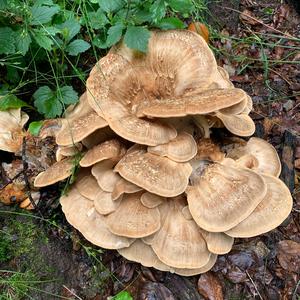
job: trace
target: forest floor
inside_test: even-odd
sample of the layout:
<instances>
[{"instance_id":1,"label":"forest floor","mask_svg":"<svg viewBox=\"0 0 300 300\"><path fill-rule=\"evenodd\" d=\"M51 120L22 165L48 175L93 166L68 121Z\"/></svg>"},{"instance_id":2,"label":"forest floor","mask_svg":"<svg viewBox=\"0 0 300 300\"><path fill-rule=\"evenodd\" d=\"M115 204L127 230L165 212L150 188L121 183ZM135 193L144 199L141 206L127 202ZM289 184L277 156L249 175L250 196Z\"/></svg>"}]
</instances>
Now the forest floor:
<instances>
[{"instance_id":1,"label":"forest floor","mask_svg":"<svg viewBox=\"0 0 300 300\"><path fill-rule=\"evenodd\" d=\"M188 278L161 272L132 263L119 256L116 251L107 251L94 247L67 223L60 209L56 187L44 191L40 205L41 214L33 213L0 204L0 299L72 299L101 300L117 294L124 289L135 299L163 300L234 299L300 299L300 106L300 16L293 7L278 0L248 0L236 1L224 0L208 6L208 24L210 28L210 44L215 53L219 65L227 70L233 83L247 91L254 101L254 108L251 116L256 122L256 135L267 140L275 146L280 155L283 166L281 177L290 189L294 198L294 204L292 212L286 221L272 232L250 239L236 240L233 249L229 254L221 256L211 271L205 274ZM123 300L130 299L127 294L120 294L116 299Z\"/></svg>"}]
</instances>

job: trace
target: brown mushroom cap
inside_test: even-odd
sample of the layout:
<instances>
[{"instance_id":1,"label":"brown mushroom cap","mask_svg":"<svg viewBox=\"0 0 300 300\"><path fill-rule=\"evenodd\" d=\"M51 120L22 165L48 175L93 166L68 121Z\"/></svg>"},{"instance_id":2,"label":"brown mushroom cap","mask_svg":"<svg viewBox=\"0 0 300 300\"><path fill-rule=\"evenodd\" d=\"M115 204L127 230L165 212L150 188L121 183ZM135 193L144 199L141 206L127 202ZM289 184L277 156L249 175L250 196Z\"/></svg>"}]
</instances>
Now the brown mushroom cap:
<instances>
[{"instance_id":1,"label":"brown mushroom cap","mask_svg":"<svg viewBox=\"0 0 300 300\"><path fill-rule=\"evenodd\" d=\"M116 184L120 179L121 178L119 174L115 173L113 170L114 162L110 160L104 160L94 165L91 170L92 174L96 179L100 188L104 191L112 193Z\"/></svg>"},{"instance_id":2,"label":"brown mushroom cap","mask_svg":"<svg viewBox=\"0 0 300 300\"><path fill-rule=\"evenodd\" d=\"M97 163L103 160L110 159L115 159L119 158L125 154L126 150L126 149L118 140L114 139L112 140L106 141L102 143L95 146L86 153L85 154L81 160L79 164L83 167L88 167Z\"/></svg>"},{"instance_id":3,"label":"brown mushroom cap","mask_svg":"<svg viewBox=\"0 0 300 300\"><path fill-rule=\"evenodd\" d=\"M185 219L182 213L182 209L186 204L182 202L182 198L177 198L169 202L169 209L163 224L159 231L156 233L154 238L151 243L152 248L161 261L169 266L177 268L183 268L194 269L202 267L209 262L210 253L207 249L206 243L200 232L198 227L193 220L190 221Z\"/></svg>"},{"instance_id":4,"label":"brown mushroom cap","mask_svg":"<svg viewBox=\"0 0 300 300\"><path fill-rule=\"evenodd\" d=\"M255 131L255 125L253 121L248 115L243 113L235 115L231 115L220 113L222 112L217 112L216 115L223 123L226 128L232 133L239 136L251 136Z\"/></svg>"},{"instance_id":5,"label":"brown mushroom cap","mask_svg":"<svg viewBox=\"0 0 300 300\"><path fill-rule=\"evenodd\" d=\"M56 161L60 161L61 160L65 157L73 156L79 153L82 149L82 145L81 143L77 143L77 144L66 146L58 146L56 153Z\"/></svg>"},{"instance_id":6,"label":"brown mushroom cap","mask_svg":"<svg viewBox=\"0 0 300 300\"><path fill-rule=\"evenodd\" d=\"M114 138L117 137L116 133L108 126L97 130L89 135L80 142L88 149L90 149L97 145L102 143L106 141Z\"/></svg>"},{"instance_id":7,"label":"brown mushroom cap","mask_svg":"<svg viewBox=\"0 0 300 300\"><path fill-rule=\"evenodd\" d=\"M177 162L184 162L188 161L194 157L196 155L197 151L197 145L193 137L189 134L185 132L182 132L178 134L176 138L165 144L149 147L147 148L147 152L162 156L165 156Z\"/></svg>"},{"instance_id":8,"label":"brown mushroom cap","mask_svg":"<svg viewBox=\"0 0 300 300\"><path fill-rule=\"evenodd\" d=\"M137 149L129 152L121 159L115 167L115 169L122 177L152 193L166 197L171 197L183 193L188 183L188 179L192 171L192 167L187 163L177 163L167 158L148 153L143 149Z\"/></svg>"},{"instance_id":9,"label":"brown mushroom cap","mask_svg":"<svg viewBox=\"0 0 300 300\"><path fill-rule=\"evenodd\" d=\"M266 185L262 177L253 171L246 169L239 169L215 163L208 166L193 186L188 186L186 191L189 208L192 215L195 221L199 226L207 231L214 232L222 232L231 229L251 214L257 205L261 202L267 191Z\"/></svg>"},{"instance_id":10,"label":"brown mushroom cap","mask_svg":"<svg viewBox=\"0 0 300 300\"><path fill-rule=\"evenodd\" d=\"M285 184L280 180L274 176L266 175L262 175L265 181L267 186L267 192L264 198L250 215L245 219L237 225L225 233L233 237L239 237L244 238L256 236L262 234L271 230L275 228L281 224L287 217L291 211L293 204L293 200L289 190Z\"/></svg>"},{"instance_id":11,"label":"brown mushroom cap","mask_svg":"<svg viewBox=\"0 0 300 300\"><path fill-rule=\"evenodd\" d=\"M98 193L99 193L102 191L98 184L96 179L90 174L83 176L80 177L82 178L77 178L76 182L75 184L76 188L82 196L92 201L94 201L96 198Z\"/></svg>"},{"instance_id":12,"label":"brown mushroom cap","mask_svg":"<svg viewBox=\"0 0 300 300\"><path fill-rule=\"evenodd\" d=\"M228 151L227 156L234 159L238 159L245 155L249 154L254 156L258 162L258 166L253 168L255 171L266 174L272 175L278 177L281 172L281 165L279 157L275 148L270 144L264 140L256 137L252 137L245 146L240 144L236 144L234 148Z\"/></svg>"},{"instance_id":13,"label":"brown mushroom cap","mask_svg":"<svg viewBox=\"0 0 300 300\"><path fill-rule=\"evenodd\" d=\"M240 102L231 106L220 110L220 113L230 115L235 114L240 114L244 112L247 106L248 102L248 96L247 96Z\"/></svg>"},{"instance_id":14,"label":"brown mushroom cap","mask_svg":"<svg viewBox=\"0 0 300 300\"><path fill-rule=\"evenodd\" d=\"M228 253L232 248L235 239L229 236L224 233L218 232L209 232L202 230L201 231L201 232L206 241L207 245L209 251L215 254L219 254L220 255Z\"/></svg>"},{"instance_id":15,"label":"brown mushroom cap","mask_svg":"<svg viewBox=\"0 0 300 300\"><path fill-rule=\"evenodd\" d=\"M112 193L112 200L116 200L122 195L125 193L134 193L138 192L142 190L142 188L128 181L123 178L120 178L115 185L113 190Z\"/></svg>"},{"instance_id":16,"label":"brown mushroom cap","mask_svg":"<svg viewBox=\"0 0 300 300\"><path fill-rule=\"evenodd\" d=\"M45 171L38 174L36 177L34 181L34 186L37 187L42 187L54 184L67 178L72 174L73 169L75 165L74 164L73 157L69 157L55 163Z\"/></svg>"},{"instance_id":17,"label":"brown mushroom cap","mask_svg":"<svg viewBox=\"0 0 300 300\"><path fill-rule=\"evenodd\" d=\"M122 196L115 200L112 199L112 193L106 192L100 189L100 190L95 197L94 204L95 208L98 213L102 215L106 215L111 213L117 210L120 205L122 198Z\"/></svg>"},{"instance_id":18,"label":"brown mushroom cap","mask_svg":"<svg viewBox=\"0 0 300 300\"><path fill-rule=\"evenodd\" d=\"M104 221L105 217L98 214L95 209L92 201L86 199L79 193L75 187L72 187L68 194L61 197L60 202L62 206L62 209L69 223L81 232L85 238L97 246L102 247L108 249L119 249L125 247L129 247L134 240L123 237L117 236L111 233L106 226Z\"/></svg>"},{"instance_id":19,"label":"brown mushroom cap","mask_svg":"<svg viewBox=\"0 0 300 300\"><path fill-rule=\"evenodd\" d=\"M134 238L138 238L147 236L152 234L157 231L161 227L160 220L160 214L158 208L153 208L151 209L147 208L141 204L140 199L141 193L137 193L133 194L125 194L117 210L106 217L106 223L108 227L111 232L118 235L123 236Z\"/></svg>"},{"instance_id":20,"label":"brown mushroom cap","mask_svg":"<svg viewBox=\"0 0 300 300\"><path fill-rule=\"evenodd\" d=\"M147 192L146 192L142 194L140 199L142 204L146 207L149 208L153 208L158 206L166 200L164 197L158 196L158 195Z\"/></svg>"},{"instance_id":21,"label":"brown mushroom cap","mask_svg":"<svg viewBox=\"0 0 300 300\"><path fill-rule=\"evenodd\" d=\"M243 90L235 88L229 89L215 89L205 90L198 94L189 96L183 96L175 98L166 98L142 103L138 106L137 115L140 117L146 116L151 117L167 118L172 117L179 117L189 115L199 115L212 113L223 108L229 107L243 101L247 96Z\"/></svg>"},{"instance_id":22,"label":"brown mushroom cap","mask_svg":"<svg viewBox=\"0 0 300 300\"><path fill-rule=\"evenodd\" d=\"M80 99L78 105L70 112L69 112L64 120L61 128L56 136L56 140L57 144L63 146L67 146L79 142L92 133L98 129L102 128L107 126L107 122L101 117L97 115L89 105L87 101L86 94L83 94Z\"/></svg>"}]
</instances>

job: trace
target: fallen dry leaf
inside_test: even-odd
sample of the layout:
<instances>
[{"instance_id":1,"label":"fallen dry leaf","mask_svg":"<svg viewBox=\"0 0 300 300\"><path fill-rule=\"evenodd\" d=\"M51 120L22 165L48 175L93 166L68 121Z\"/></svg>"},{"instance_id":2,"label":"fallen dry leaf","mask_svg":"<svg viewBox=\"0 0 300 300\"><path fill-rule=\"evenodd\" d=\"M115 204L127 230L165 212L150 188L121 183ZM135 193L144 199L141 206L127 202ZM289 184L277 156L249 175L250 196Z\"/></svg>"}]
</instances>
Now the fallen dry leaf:
<instances>
[{"instance_id":1,"label":"fallen dry leaf","mask_svg":"<svg viewBox=\"0 0 300 300\"><path fill-rule=\"evenodd\" d=\"M300 243L290 240L283 240L278 243L278 252L277 256L279 263L283 269L288 270L286 271L298 273L300 272Z\"/></svg>"},{"instance_id":2,"label":"fallen dry leaf","mask_svg":"<svg viewBox=\"0 0 300 300\"><path fill-rule=\"evenodd\" d=\"M205 299L212 300L223 300L223 297L222 286L218 278L212 272L208 272L206 273L201 275L198 281L198 290L201 295L205 297Z\"/></svg>"},{"instance_id":3,"label":"fallen dry leaf","mask_svg":"<svg viewBox=\"0 0 300 300\"><path fill-rule=\"evenodd\" d=\"M244 9L240 15L240 19L242 23L249 25L256 25L260 24L257 20L257 19L252 11L248 10L249 9Z\"/></svg>"}]
</instances>

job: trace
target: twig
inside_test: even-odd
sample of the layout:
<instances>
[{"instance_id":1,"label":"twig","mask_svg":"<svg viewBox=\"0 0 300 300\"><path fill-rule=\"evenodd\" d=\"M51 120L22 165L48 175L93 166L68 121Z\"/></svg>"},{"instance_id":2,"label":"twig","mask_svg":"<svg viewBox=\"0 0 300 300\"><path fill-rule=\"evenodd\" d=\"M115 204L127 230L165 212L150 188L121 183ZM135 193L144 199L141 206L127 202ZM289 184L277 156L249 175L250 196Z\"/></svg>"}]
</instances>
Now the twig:
<instances>
[{"instance_id":1,"label":"twig","mask_svg":"<svg viewBox=\"0 0 300 300\"><path fill-rule=\"evenodd\" d=\"M84 300L81 298L77 295L71 290L66 286L64 285L62 286L70 293L78 299L80 300Z\"/></svg>"},{"instance_id":2,"label":"twig","mask_svg":"<svg viewBox=\"0 0 300 300\"><path fill-rule=\"evenodd\" d=\"M263 300L263 299L259 291L258 290L256 285L250 275L246 269L246 273L254 287L260 299Z\"/></svg>"},{"instance_id":3,"label":"twig","mask_svg":"<svg viewBox=\"0 0 300 300\"><path fill-rule=\"evenodd\" d=\"M24 180L26 185L26 189L27 189L26 193L32 205L38 212L41 216L42 218L43 216L41 212L33 199L31 194L29 181L27 175L28 166L26 154L26 137L23 137L22 148L22 158L23 170Z\"/></svg>"},{"instance_id":4,"label":"twig","mask_svg":"<svg viewBox=\"0 0 300 300\"><path fill-rule=\"evenodd\" d=\"M271 30L281 34L286 37L291 38L296 38L288 34L283 32L269 25L268 25L256 18L244 13L240 11L229 7L221 6L218 5L218 7L226 9L232 11L236 12L245 16L268 28L271 29Z\"/></svg>"}]
</instances>

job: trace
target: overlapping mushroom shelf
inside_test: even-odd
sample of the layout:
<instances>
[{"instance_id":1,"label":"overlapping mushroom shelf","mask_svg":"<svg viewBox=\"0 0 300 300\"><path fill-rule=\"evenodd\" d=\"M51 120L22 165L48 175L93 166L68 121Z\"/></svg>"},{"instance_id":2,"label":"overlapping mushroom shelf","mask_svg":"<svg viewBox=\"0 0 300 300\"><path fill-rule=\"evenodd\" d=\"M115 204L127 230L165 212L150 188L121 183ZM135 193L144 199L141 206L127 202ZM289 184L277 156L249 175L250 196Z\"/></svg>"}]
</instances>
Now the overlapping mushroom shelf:
<instances>
[{"instance_id":1,"label":"overlapping mushroom shelf","mask_svg":"<svg viewBox=\"0 0 300 300\"><path fill-rule=\"evenodd\" d=\"M226 127L233 135L250 136L254 131L254 123L248 115L252 107L252 100L244 91L234 88L225 70L218 67L212 53L202 38L190 31L175 31L153 32L149 44L148 54L141 55L121 45L112 49L108 55L101 59L93 69L87 82L87 92L83 94L78 105L68 110L56 137L58 146L57 163L36 177L35 183L37 187L53 184L70 176L74 168L74 157L81 153L80 170L74 183L67 194L61 197L61 205L68 221L94 244L107 249L117 249L122 256L146 266L187 276L205 272L213 266L219 254L230 252L235 237L245 238L255 236L271 230L281 224L291 211L292 199L289 190L278 178L281 168L276 150L264 140L252 137L248 142L238 137L225 140L215 140L211 135L211 128Z\"/></svg>"}]
</instances>

